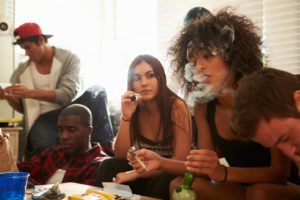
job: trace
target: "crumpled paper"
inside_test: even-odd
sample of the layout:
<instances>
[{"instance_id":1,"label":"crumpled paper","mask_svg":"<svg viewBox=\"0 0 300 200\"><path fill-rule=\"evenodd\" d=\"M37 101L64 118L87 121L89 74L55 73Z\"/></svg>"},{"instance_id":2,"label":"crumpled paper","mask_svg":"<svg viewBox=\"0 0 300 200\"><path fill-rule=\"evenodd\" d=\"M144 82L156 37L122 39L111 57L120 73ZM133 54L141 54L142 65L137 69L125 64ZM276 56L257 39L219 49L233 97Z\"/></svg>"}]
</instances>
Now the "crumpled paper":
<instances>
[{"instance_id":1,"label":"crumpled paper","mask_svg":"<svg viewBox=\"0 0 300 200\"><path fill-rule=\"evenodd\" d=\"M66 198L66 194L62 192L61 191L58 183L56 183L50 188L46 190L39 192L41 191L34 191L32 195L32 199L35 200L60 200L64 199L65 196Z\"/></svg>"}]
</instances>

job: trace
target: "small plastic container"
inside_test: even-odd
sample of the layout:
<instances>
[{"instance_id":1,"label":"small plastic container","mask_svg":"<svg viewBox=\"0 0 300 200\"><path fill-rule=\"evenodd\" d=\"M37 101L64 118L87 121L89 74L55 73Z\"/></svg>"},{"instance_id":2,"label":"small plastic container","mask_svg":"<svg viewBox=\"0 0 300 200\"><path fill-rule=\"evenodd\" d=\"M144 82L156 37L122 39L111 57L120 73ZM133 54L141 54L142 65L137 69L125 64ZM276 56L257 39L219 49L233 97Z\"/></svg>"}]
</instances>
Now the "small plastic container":
<instances>
[{"instance_id":1,"label":"small plastic container","mask_svg":"<svg viewBox=\"0 0 300 200\"><path fill-rule=\"evenodd\" d=\"M25 198L25 193L27 185L29 174L30 173L22 172L9 172L7 173L0 173L0 199L3 200L24 200Z\"/></svg>"}]
</instances>

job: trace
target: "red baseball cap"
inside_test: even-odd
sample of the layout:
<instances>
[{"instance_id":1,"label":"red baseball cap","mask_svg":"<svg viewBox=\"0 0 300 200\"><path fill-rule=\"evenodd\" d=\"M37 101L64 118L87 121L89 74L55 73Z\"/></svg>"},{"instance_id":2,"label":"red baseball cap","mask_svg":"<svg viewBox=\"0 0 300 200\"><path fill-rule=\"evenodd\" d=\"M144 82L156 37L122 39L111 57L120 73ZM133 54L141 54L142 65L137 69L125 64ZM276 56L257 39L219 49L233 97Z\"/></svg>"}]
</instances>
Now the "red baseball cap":
<instances>
[{"instance_id":1,"label":"red baseball cap","mask_svg":"<svg viewBox=\"0 0 300 200\"><path fill-rule=\"evenodd\" d=\"M16 41L12 44L18 44L22 43L25 38L28 38L36 36L41 36L41 35L47 38L49 38L53 36L54 35L47 35L43 34L43 33L39 25L35 23L29 22L30 23L25 23L21 25L17 28L14 31L14 36Z\"/></svg>"}]
</instances>

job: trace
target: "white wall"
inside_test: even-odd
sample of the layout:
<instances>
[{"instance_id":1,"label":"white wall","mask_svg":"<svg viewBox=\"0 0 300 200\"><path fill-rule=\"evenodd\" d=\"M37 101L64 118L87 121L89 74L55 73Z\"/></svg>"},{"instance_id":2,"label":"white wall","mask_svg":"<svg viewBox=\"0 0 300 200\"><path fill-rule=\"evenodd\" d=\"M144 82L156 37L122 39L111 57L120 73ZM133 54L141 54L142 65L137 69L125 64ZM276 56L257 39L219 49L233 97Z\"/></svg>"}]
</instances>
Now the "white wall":
<instances>
[{"instance_id":1,"label":"white wall","mask_svg":"<svg viewBox=\"0 0 300 200\"><path fill-rule=\"evenodd\" d=\"M0 82L9 82L10 75L11 75L14 68L14 48L12 44L13 40L12 39L11 31L0 31ZM12 28L14 19L13 18L13 12L14 0L0 0L0 22L4 22L2 21L8 22L10 28ZM0 118L11 118L13 115L13 111L6 101L4 100L0 100Z\"/></svg>"}]
</instances>

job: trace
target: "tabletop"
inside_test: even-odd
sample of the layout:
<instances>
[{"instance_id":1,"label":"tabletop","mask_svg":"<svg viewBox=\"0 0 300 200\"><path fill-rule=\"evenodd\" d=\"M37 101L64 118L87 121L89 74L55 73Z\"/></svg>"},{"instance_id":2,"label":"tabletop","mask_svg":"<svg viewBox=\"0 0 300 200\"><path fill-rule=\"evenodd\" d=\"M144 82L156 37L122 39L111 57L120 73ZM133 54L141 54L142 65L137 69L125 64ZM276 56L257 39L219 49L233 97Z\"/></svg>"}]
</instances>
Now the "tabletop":
<instances>
[{"instance_id":1,"label":"tabletop","mask_svg":"<svg viewBox=\"0 0 300 200\"><path fill-rule=\"evenodd\" d=\"M65 196L64 200L67 200L70 195L78 194L78 195L82 194L88 189L97 189L101 190L102 189L94 186L93 186L82 184L71 182L66 182L68 183L63 183L59 184L59 187L62 192L66 193L66 198ZM153 198L134 194L130 199L133 200L158 200L155 198ZM26 200L30 200L32 199L31 196L33 190L31 189L27 189L26 192ZM40 185L39 187L41 187Z\"/></svg>"}]
</instances>

